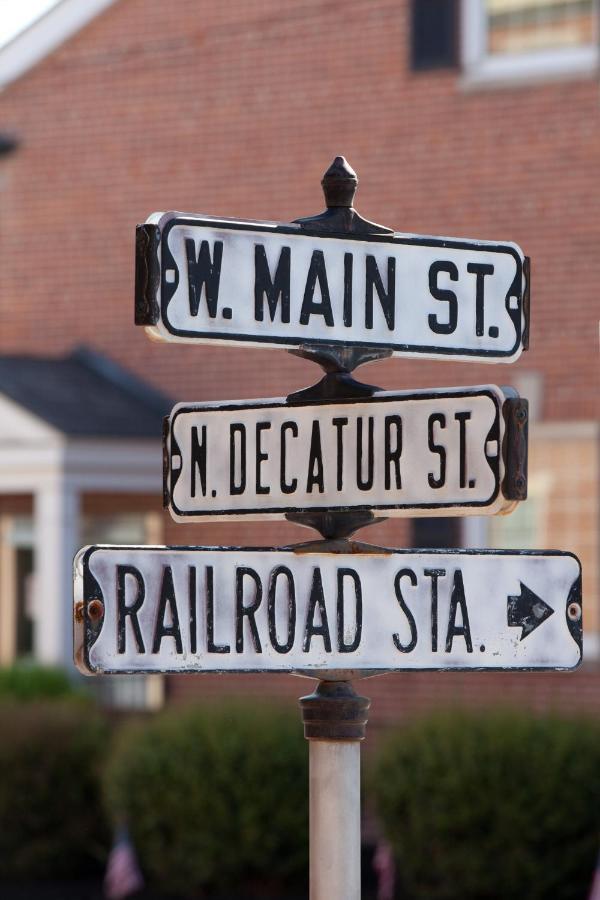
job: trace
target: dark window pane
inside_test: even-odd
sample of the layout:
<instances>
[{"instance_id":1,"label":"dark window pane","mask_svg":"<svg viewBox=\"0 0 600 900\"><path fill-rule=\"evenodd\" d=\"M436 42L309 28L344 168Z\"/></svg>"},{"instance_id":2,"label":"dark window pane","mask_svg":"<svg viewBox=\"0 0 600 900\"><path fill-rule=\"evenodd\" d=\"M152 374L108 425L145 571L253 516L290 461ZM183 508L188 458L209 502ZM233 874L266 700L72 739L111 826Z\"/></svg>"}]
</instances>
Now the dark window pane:
<instances>
[{"instance_id":1,"label":"dark window pane","mask_svg":"<svg viewBox=\"0 0 600 900\"><path fill-rule=\"evenodd\" d=\"M411 546L415 548L451 548L460 546L460 525L462 521L458 518L438 517L412 519L412 535Z\"/></svg>"},{"instance_id":2,"label":"dark window pane","mask_svg":"<svg viewBox=\"0 0 600 900\"><path fill-rule=\"evenodd\" d=\"M412 0L411 8L412 12L412 44L411 61L413 70L423 70L448 67L454 67L457 63L458 7L458 0Z\"/></svg>"},{"instance_id":3,"label":"dark window pane","mask_svg":"<svg viewBox=\"0 0 600 900\"><path fill-rule=\"evenodd\" d=\"M29 656L33 653L34 635L34 624L32 610L32 599L31 595L33 564L33 550L26 548L17 548L16 553L16 598L17 602L16 643L16 657Z\"/></svg>"}]
</instances>

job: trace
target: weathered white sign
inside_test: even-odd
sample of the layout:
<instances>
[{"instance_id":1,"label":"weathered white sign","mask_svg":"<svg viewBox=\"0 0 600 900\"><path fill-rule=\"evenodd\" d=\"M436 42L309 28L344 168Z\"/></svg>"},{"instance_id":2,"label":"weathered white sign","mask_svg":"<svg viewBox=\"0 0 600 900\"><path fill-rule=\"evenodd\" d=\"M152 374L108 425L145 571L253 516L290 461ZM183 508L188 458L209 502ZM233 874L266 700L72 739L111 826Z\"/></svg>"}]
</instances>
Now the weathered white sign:
<instances>
[{"instance_id":1,"label":"weathered white sign","mask_svg":"<svg viewBox=\"0 0 600 900\"><path fill-rule=\"evenodd\" d=\"M549 551L412 551L364 547L361 553L303 551L303 547L277 549L131 547L98 546L81 549L75 560L75 661L86 674L129 672L288 672L333 678L398 670L515 669L572 669L581 662L581 571L579 561L572 554Z\"/></svg>"},{"instance_id":2,"label":"weathered white sign","mask_svg":"<svg viewBox=\"0 0 600 900\"><path fill-rule=\"evenodd\" d=\"M378 510L389 516L492 514L510 511L517 502L506 498L501 490L505 472L505 421L501 410L509 395L494 385L480 387L407 392L376 392L372 398L342 401L287 402L281 399L226 403L179 403L172 411L165 439L165 485L171 513L176 520L241 517L275 519L307 510Z\"/></svg>"},{"instance_id":3,"label":"weathered white sign","mask_svg":"<svg viewBox=\"0 0 600 900\"><path fill-rule=\"evenodd\" d=\"M298 225L216 219L211 217L169 213L150 216L138 248L136 308L146 311L135 320L149 326L150 336L167 341L242 343L290 348L325 345L363 346L388 349L396 356L444 357L512 362L520 355L528 316L523 252L514 244L396 234L371 236L337 235L310 235Z\"/></svg>"}]
</instances>

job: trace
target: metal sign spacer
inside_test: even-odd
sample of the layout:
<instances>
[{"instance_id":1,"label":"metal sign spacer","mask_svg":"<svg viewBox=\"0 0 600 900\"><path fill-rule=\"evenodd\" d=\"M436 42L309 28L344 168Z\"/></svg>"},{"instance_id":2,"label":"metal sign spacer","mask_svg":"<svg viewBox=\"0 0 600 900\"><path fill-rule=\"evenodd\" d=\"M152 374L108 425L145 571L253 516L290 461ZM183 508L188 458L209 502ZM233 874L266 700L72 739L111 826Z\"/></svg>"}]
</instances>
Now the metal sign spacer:
<instances>
[{"instance_id":1,"label":"metal sign spacer","mask_svg":"<svg viewBox=\"0 0 600 900\"><path fill-rule=\"evenodd\" d=\"M312 694L300 698L299 702L302 712L305 739L310 740L341 741L361 741L365 739L370 699L357 695L349 681L321 681Z\"/></svg>"}]
</instances>

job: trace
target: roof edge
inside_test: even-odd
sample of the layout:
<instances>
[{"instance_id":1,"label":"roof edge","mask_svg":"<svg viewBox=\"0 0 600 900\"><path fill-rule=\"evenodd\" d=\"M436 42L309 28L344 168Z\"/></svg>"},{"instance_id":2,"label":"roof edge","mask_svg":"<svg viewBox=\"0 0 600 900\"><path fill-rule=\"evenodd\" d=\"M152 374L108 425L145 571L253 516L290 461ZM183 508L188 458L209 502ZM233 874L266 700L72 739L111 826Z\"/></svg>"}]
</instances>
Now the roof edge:
<instances>
[{"instance_id":1,"label":"roof edge","mask_svg":"<svg viewBox=\"0 0 600 900\"><path fill-rule=\"evenodd\" d=\"M164 409L171 405L173 401L169 396L149 383L143 380L130 370L122 366L113 359L93 349L87 345L81 343L64 359L74 360L111 382L137 400L141 399L149 406L153 407L162 414Z\"/></svg>"},{"instance_id":2,"label":"roof edge","mask_svg":"<svg viewBox=\"0 0 600 900\"><path fill-rule=\"evenodd\" d=\"M54 6L0 49L0 90L16 80L36 65L108 7L114 4L118 0L87 0L83 3L79 0L62 0Z\"/></svg>"}]
</instances>

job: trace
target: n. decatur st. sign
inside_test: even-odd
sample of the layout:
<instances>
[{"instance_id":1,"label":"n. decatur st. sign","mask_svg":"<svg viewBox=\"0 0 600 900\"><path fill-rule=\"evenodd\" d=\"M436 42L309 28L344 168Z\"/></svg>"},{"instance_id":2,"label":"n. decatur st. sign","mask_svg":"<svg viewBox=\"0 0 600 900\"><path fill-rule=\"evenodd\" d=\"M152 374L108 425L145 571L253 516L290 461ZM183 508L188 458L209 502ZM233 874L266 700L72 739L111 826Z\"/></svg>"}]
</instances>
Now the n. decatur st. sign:
<instances>
[{"instance_id":1,"label":"n. decatur st. sign","mask_svg":"<svg viewBox=\"0 0 600 900\"><path fill-rule=\"evenodd\" d=\"M151 215L146 224L137 227L136 322L147 326L151 337L169 341L239 343L295 349L325 345L376 347L397 356L418 356L512 362L521 354L526 336L528 312L527 268L522 251L516 244L399 234L310 234L310 224L286 224L220 219L207 216L168 213Z\"/></svg>"},{"instance_id":2,"label":"n. decatur st. sign","mask_svg":"<svg viewBox=\"0 0 600 900\"><path fill-rule=\"evenodd\" d=\"M278 518L306 511L372 510L395 516L493 514L510 511L524 493L511 490L521 463L516 440L509 439L514 405L527 409L513 391L489 385L480 387L397 392L374 391L372 396L342 400L301 401L289 399L177 404L165 428L165 500L175 520L240 518Z\"/></svg>"}]
</instances>

